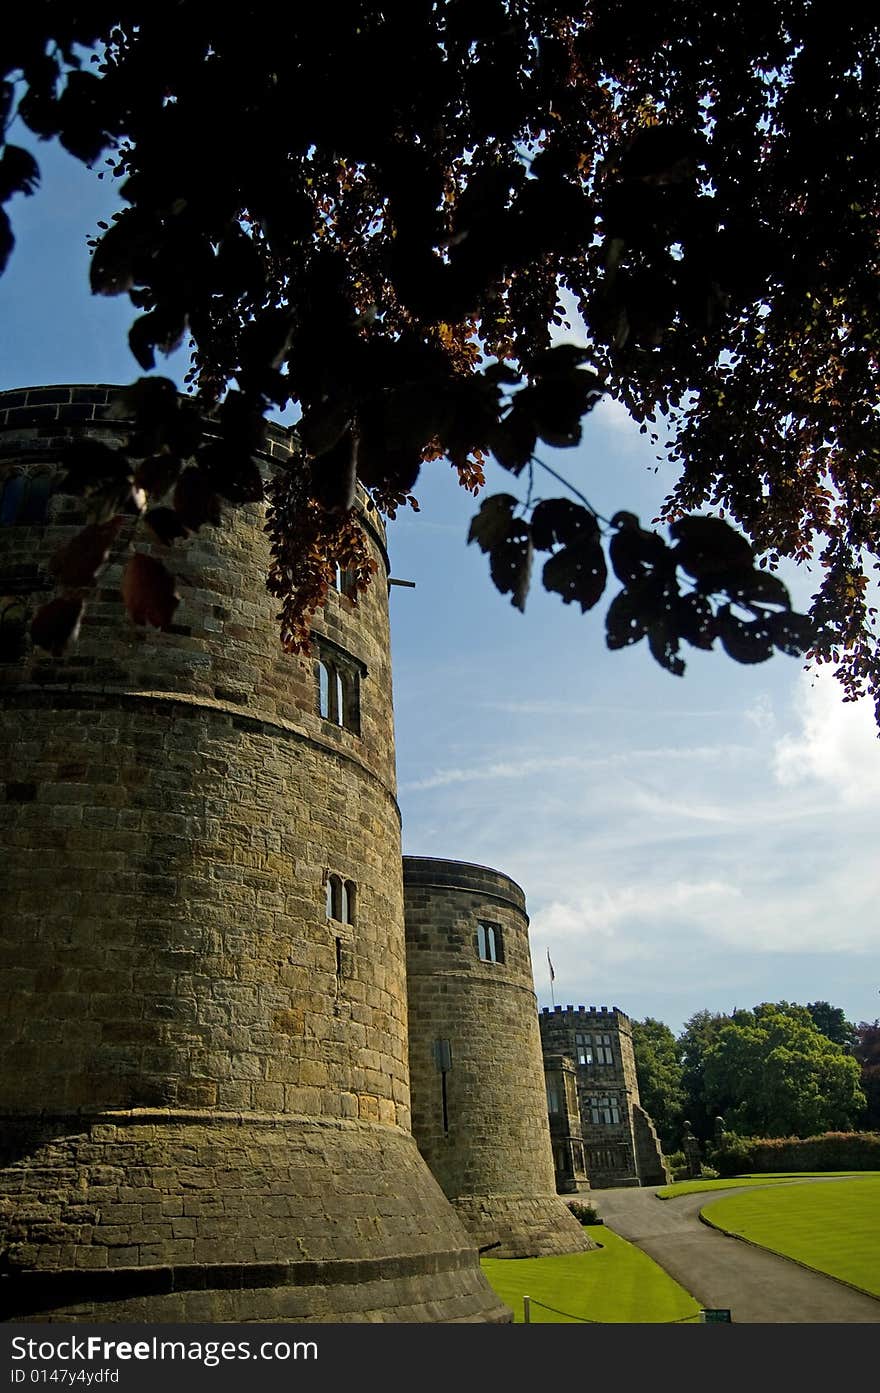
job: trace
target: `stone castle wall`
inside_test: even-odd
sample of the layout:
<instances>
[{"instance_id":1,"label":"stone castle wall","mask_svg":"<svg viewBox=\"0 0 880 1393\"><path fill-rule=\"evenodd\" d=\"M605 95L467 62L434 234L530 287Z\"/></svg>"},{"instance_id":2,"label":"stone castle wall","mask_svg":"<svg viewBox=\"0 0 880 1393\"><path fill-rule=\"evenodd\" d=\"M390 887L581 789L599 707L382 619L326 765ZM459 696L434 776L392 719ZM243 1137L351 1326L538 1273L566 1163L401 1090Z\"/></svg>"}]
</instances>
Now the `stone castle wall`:
<instances>
[{"instance_id":1,"label":"stone castle wall","mask_svg":"<svg viewBox=\"0 0 880 1393\"><path fill-rule=\"evenodd\" d=\"M0 1036L0 1110L6 1116L0 1218L5 1220L5 1292L17 1319L499 1319L505 1315L479 1272L473 1246L417 1153L411 1136L399 819L395 787L385 554L381 530L366 520L380 576L357 606L335 591L316 625L317 651L359 689L355 730L320 715L318 659L284 655L264 579L269 552L256 504L168 550L143 545L175 571L181 600L169 632L131 625L118 598L119 561L105 571L75 647L59 658L34 648L0 664L2 739L0 826L7 886L0 928L11 1006ZM57 468L62 445L83 432L114 444L119 428L102 420L111 389L63 387L0 395L0 482ZM75 501L55 495L44 519L0 527L0 592L32 610L47 597L48 558L80 525ZM353 889L351 914L327 912L329 877ZM270 428L263 469L284 461L286 432Z\"/></svg>"},{"instance_id":2,"label":"stone castle wall","mask_svg":"<svg viewBox=\"0 0 880 1393\"><path fill-rule=\"evenodd\" d=\"M403 860L414 1136L432 1171L481 1246L493 1245L492 1257L529 1256L572 1251L591 1246L580 1225L557 1196L523 892L508 876L481 866L408 855Z\"/></svg>"}]
</instances>

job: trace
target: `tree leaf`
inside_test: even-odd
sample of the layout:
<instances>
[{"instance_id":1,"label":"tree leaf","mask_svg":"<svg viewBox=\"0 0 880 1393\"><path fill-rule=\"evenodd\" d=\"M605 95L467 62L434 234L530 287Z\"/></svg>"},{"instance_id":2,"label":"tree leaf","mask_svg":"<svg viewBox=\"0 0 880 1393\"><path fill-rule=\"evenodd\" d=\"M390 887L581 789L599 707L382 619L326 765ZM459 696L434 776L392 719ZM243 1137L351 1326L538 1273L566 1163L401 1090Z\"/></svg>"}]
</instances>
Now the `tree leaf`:
<instances>
[{"instance_id":1,"label":"tree leaf","mask_svg":"<svg viewBox=\"0 0 880 1393\"><path fill-rule=\"evenodd\" d=\"M678 544L673 550L675 562L696 579L705 581L720 573L751 572L753 567L753 550L750 544L741 534L722 519L697 515L690 515L677 520L670 525L670 534Z\"/></svg>"},{"instance_id":2,"label":"tree leaf","mask_svg":"<svg viewBox=\"0 0 880 1393\"><path fill-rule=\"evenodd\" d=\"M555 544L566 545L597 539L600 534L598 521L595 515L586 508L568 499L559 498L540 501L535 507L531 519L534 546L540 550L550 550Z\"/></svg>"},{"instance_id":3,"label":"tree leaf","mask_svg":"<svg viewBox=\"0 0 880 1393\"><path fill-rule=\"evenodd\" d=\"M359 438L356 432L350 429L342 434L334 445L310 462L310 495L327 513L347 513L354 505L356 494Z\"/></svg>"},{"instance_id":4,"label":"tree leaf","mask_svg":"<svg viewBox=\"0 0 880 1393\"><path fill-rule=\"evenodd\" d=\"M350 430L352 422L352 407L350 401L334 399L322 403L305 413L298 426L298 434L303 447L308 454L318 457L336 445L344 433Z\"/></svg>"},{"instance_id":5,"label":"tree leaf","mask_svg":"<svg viewBox=\"0 0 880 1393\"><path fill-rule=\"evenodd\" d=\"M618 579L626 584L645 577L655 570L670 573L674 569L673 554L659 534L642 529L635 514L624 512L617 512L612 519L612 526L617 529L609 544L609 554L613 570Z\"/></svg>"},{"instance_id":6,"label":"tree leaf","mask_svg":"<svg viewBox=\"0 0 880 1393\"><path fill-rule=\"evenodd\" d=\"M538 435L548 444L561 448L578 445L582 432L582 416L601 400L602 392L596 373L580 369L574 369L565 374L551 373L525 388L515 397L518 409L527 412L534 422Z\"/></svg>"},{"instance_id":7,"label":"tree leaf","mask_svg":"<svg viewBox=\"0 0 880 1393\"><path fill-rule=\"evenodd\" d=\"M149 625L162 629L169 625L180 599L175 590L174 578L161 562L136 551L130 558L124 571L121 586L121 594L130 617L136 624Z\"/></svg>"},{"instance_id":8,"label":"tree leaf","mask_svg":"<svg viewBox=\"0 0 880 1393\"><path fill-rule=\"evenodd\" d=\"M500 465L515 475L519 475L532 458L537 440L537 428L534 418L527 406L520 405L520 394L507 414L490 432L489 447Z\"/></svg>"},{"instance_id":9,"label":"tree leaf","mask_svg":"<svg viewBox=\"0 0 880 1393\"><path fill-rule=\"evenodd\" d=\"M648 629L648 641L651 654L664 669L677 676L683 676L685 669L685 663L678 655L679 639L669 618L665 617L653 622Z\"/></svg>"},{"instance_id":10,"label":"tree leaf","mask_svg":"<svg viewBox=\"0 0 880 1393\"><path fill-rule=\"evenodd\" d=\"M151 313L141 316L134 321L129 331L128 338L129 347L139 366L146 371L152 370L155 366L155 353L156 339L154 335L156 323Z\"/></svg>"},{"instance_id":11,"label":"tree leaf","mask_svg":"<svg viewBox=\"0 0 880 1393\"><path fill-rule=\"evenodd\" d=\"M495 542L490 551L490 572L493 582L502 594L510 593L512 604L523 613L530 583L533 554L533 547L528 526L523 520L513 519L511 530L507 535Z\"/></svg>"},{"instance_id":12,"label":"tree leaf","mask_svg":"<svg viewBox=\"0 0 880 1393\"><path fill-rule=\"evenodd\" d=\"M178 514L182 523L189 531L196 532L204 525L219 525L222 517L220 500L203 471L191 465L180 473L173 495L173 508Z\"/></svg>"},{"instance_id":13,"label":"tree leaf","mask_svg":"<svg viewBox=\"0 0 880 1393\"><path fill-rule=\"evenodd\" d=\"M0 159L0 201L6 201L12 194L20 192L30 196L34 193L40 182L40 171L36 161L29 151L16 145L7 144Z\"/></svg>"},{"instance_id":14,"label":"tree leaf","mask_svg":"<svg viewBox=\"0 0 880 1393\"><path fill-rule=\"evenodd\" d=\"M64 452L62 459L66 471L58 487L60 492L82 497L94 489L116 484L121 488L130 488L132 479L131 464L126 454L95 439L85 438L71 443Z\"/></svg>"},{"instance_id":15,"label":"tree leaf","mask_svg":"<svg viewBox=\"0 0 880 1393\"><path fill-rule=\"evenodd\" d=\"M162 451L147 457L140 461L135 470L133 478L134 485L157 499L165 494L177 480L181 469L181 460L177 455L168 451Z\"/></svg>"},{"instance_id":16,"label":"tree leaf","mask_svg":"<svg viewBox=\"0 0 880 1393\"><path fill-rule=\"evenodd\" d=\"M124 522L124 517L116 516L102 523L89 524L56 552L50 563L50 569L62 585L73 588L91 585L99 569L105 564L112 546Z\"/></svg>"},{"instance_id":17,"label":"tree leaf","mask_svg":"<svg viewBox=\"0 0 880 1393\"><path fill-rule=\"evenodd\" d=\"M716 619L719 638L725 651L738 662L744 664L755 664L765 661L771 657L773 652L773 644L767 619L757 619L750 621L744 621L733 615L728 604L718 608Z\"/></svg>"},{"instance_id":18,"label":"tree leaf","mask_svg":"<svg viewBox=\"0 0 880 1393\"><path fill-rule=\"evenodd\" d=\"M184 539L191 534L177 511L168 507L155 507L146 512L143 520L145 525L160 544L170 546L176 539Z\"/></svg>"},{"instance_id":19,"label":"tree leaf","mask_svg":"<svg viewBox=\"0 0 880 1393\"><path fill-rule=\"evenodd\" d=\"M818 628L815 622L810 616L791 611L768 614L765 621L770 638L777 649L790 656L799 657L806 653L816 644L818 636Z\"/></svg>"},{"instance_id":20,"label":"tree leaf","mask_svg":"<svg viewBox=\"0 0 880 1393\"><path fill-rule=\"evenodd\" d=\"M674 608L674 624L679 637L698 649L712 650L717 632L715 615L709 602L704 596L694 593L689 593L679 598Z\"/></svg>"},{"instance_id":21,"label":"tree leaf","mask_svg":"<svg viewBox=\"0 0 880 1393\"><path fill-rule=\"evenodd\" d=\"M775 575L766 571L755 569L741 577L734 578L724 587L732 600L750 605L759 604L772 604L788 609L792 608L788 590L782 581Z\"/></svg>"},{"instance_id":22,"label":"tree leaf","mask_svg":"<svg viewBox=\"0 0 880 1393\"><path fill-rule=\"evenodd\" d=\"M644 637L647 631L647 620L639 604L629 589L623 589L614 599L609 607L606 617L606 645L611 650L617 650L638 642Z\"/></svg>"},{"instance_id":23,"label":"tree leaf","mask_svg":"<svg viewBox=\"0 0 880 1393\"><path fill-rule=\"evenodd\" d=\"M544 565L542 577L544 586L547 590L559 593L566 604L577 601L583 613L596 605L604 592L607 581L607 569L604 553L598 536L591 538L586 536L581 540L577 541L557 552Z\"/></svg>"},{"instance_id":24,"label":"tree leaf","mask_svg":"<svg viewBox=\"0 0 880 1393\"><path fill-rule=\"evenodd\" d=\"M240 449L231 448L225 440L211 443L196 451L195 458L197 465L202 469L209 484L220 496L236 504L255 503L263 500L265 490L260 469L252 457Z\"/></svg>"},{"instance_id":25,"label":"tree leaf","mask_svg":"<svg viewBox=\"0 0 880 1393\"><path fill-rule=\"evenodd\" d=\"M476 541L483 552L489 552L510 533L514 520L514 510L518 505L517 498L504 494L498 494L485 499L471 522L468 535L468 543Z\"/></svg>"},{"instance_id":26,"label":"tree leaf","mask_svg":"<svg viewBox=\"0 0 880 1393\"><path fill-rule=\"evenodd\" d=\"M62 596L52 600L38 609L31 623L30 629L31 637L34 643L57 657L62 655L67 645L77 639L85 604L81 598Z\"/></svg>"},{"instance_id":27,"label":"tree leaf","mask_svg":"<svg viewBox=\"0 0 880 1393\"><path fill-rule=\"evenodd\" d=\"M124 209L99 239L92 257L89 270L90 286L93 294L110 296L128 292L140 278L138 274L139 264L144 262L160 233L160 224L157 216L140 209Z\"/></svg>"},{"instance_id":28,"label":"tree leaf","mask_svg":"<svg viewBox=\"0 0 880 1393\"><path fill-rule=\"evenodd\" d=\"M15 244L15 238L11 228L10 220L4 209L0 208L0 275L4 271Z\"/></svg>"}]
</instances>

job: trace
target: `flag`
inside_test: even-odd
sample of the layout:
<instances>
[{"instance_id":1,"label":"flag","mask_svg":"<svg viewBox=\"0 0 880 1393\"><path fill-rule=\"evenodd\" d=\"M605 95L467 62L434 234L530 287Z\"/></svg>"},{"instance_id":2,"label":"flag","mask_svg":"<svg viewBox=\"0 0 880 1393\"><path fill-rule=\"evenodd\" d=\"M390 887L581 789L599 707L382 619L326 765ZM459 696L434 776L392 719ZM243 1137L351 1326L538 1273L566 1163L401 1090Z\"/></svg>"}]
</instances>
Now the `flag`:
<instances>
[{"instance_id":1,"label":"flag","mask_svg":"<svg viewBox=\"0 0 880 1393\"><path fill-rule=\"evenodd\" d=\"M547 951L547 957L550 976L551 982L555 981L555 974L549 952L549 948Z\"/></svg>"}]
</instances>

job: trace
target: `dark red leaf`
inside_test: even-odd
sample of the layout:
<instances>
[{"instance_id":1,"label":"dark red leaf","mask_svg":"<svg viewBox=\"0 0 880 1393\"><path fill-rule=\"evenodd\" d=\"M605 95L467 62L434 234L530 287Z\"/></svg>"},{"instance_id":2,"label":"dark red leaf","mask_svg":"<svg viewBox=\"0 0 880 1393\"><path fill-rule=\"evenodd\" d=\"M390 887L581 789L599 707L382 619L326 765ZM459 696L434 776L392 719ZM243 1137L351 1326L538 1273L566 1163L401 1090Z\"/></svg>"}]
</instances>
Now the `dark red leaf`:
<instances>
[{"instance_id":1,"label":"dark red leaf","mask_svg":"<svg viewBox=\"0 0 880 1393\"><path fill-rule=\"evenodd\" d=\"M56 656L61 656L66 646L71 642L76 640L84 610L84 600L74 597L63 596L52 600L38 610L33 618L30 629L31 637L34 643Z\"/></svg>"},{"instance_id":2,"label":"dark red leaf","mask_svg":"<svg viewBox=\"0 0 880 1393\"><path fill-rule=\"evenodd\" d=\"M181 598L176 594L174 577L169 573L162 563L141 553L134 553L129 560L122 578L121 593L129 615L136 624L148 624L161 629L167 627Z\"/></svg>"},{"instance_id":3,"label":"dark red leaf","mask_svg":"<svg viewBox=\"0 0 880 1393\"><path fill-rule=\"evenodd\" d=\"M115 516L102 523L93 523L88 525L56 552L50 563L50 569L62 585L73 588L91 585L97 572L106 562L111 548L125 520L122 516Z\"/></svg>"}]
</instances>

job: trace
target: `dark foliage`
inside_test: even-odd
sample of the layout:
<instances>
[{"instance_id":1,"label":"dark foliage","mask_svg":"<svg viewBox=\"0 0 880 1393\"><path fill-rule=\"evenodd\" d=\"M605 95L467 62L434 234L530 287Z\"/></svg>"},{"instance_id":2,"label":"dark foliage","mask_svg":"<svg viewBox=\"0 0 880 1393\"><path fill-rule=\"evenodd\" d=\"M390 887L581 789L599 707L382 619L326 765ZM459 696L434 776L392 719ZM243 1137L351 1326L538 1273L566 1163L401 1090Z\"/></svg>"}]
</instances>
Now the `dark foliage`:
<instances>
[{"instance_id":1,"label":"dark foliage","mask_svg":"<svg viewBox=\"0 0 880 1393\"><path fill-rule=\"evenodd\" d=\"M0 111L89 163L108 160L127 204L96 240L91 279L95 294L128 294L137 312L129 343L142 370L189 337L200 411L222 404L218 447L200 458L186 414L153 382L125 460L91 460L103 483L87 488L96 526L132 505L167 544L258 494L251 456L270 406L302 408L301 451L271 496L272 578L286 645L301 648L335 562L354 558L358 589L369 581L351 504L357 478L389 516L409 502L423 461L448 457L465 487L478 492L487 453L531 485L540 444L577 445L585 413L607 393L648 429L665 419L680 477L664 508L671 544L622 511L608 526L589 507L525 500L476 525L496 586L522 609L537 549L544 586L587 611L604 596L608 562L622 588L607 610L607 641L613 649L641 641L671 674L683 672L682 643L754 664L780 652L834 662L847 696L880 693L880 663L865 570L878 555L878 168L880 164L880 42L871 7L832 7L823 0L742 0L700 7L678 0L638 16L615 0L584 7L562 0L383 0L383 5L206 7L189 0L73 6L52 1L18 11L0 66ZM809 619L795 614L773 571L781 555L804 559L819 547L824 573ZM9 144L0 158L0 198L32 193L40 172L21 146ZM550 348L564 291L580 306L588 336L583 349ZM154 622L171 613L174 584L138 574L138 612ZM14 246L11 225L0 209L0 269ZM49 642L57 647L64 625L50 623Z\"/></svg>"}]
</instances>

